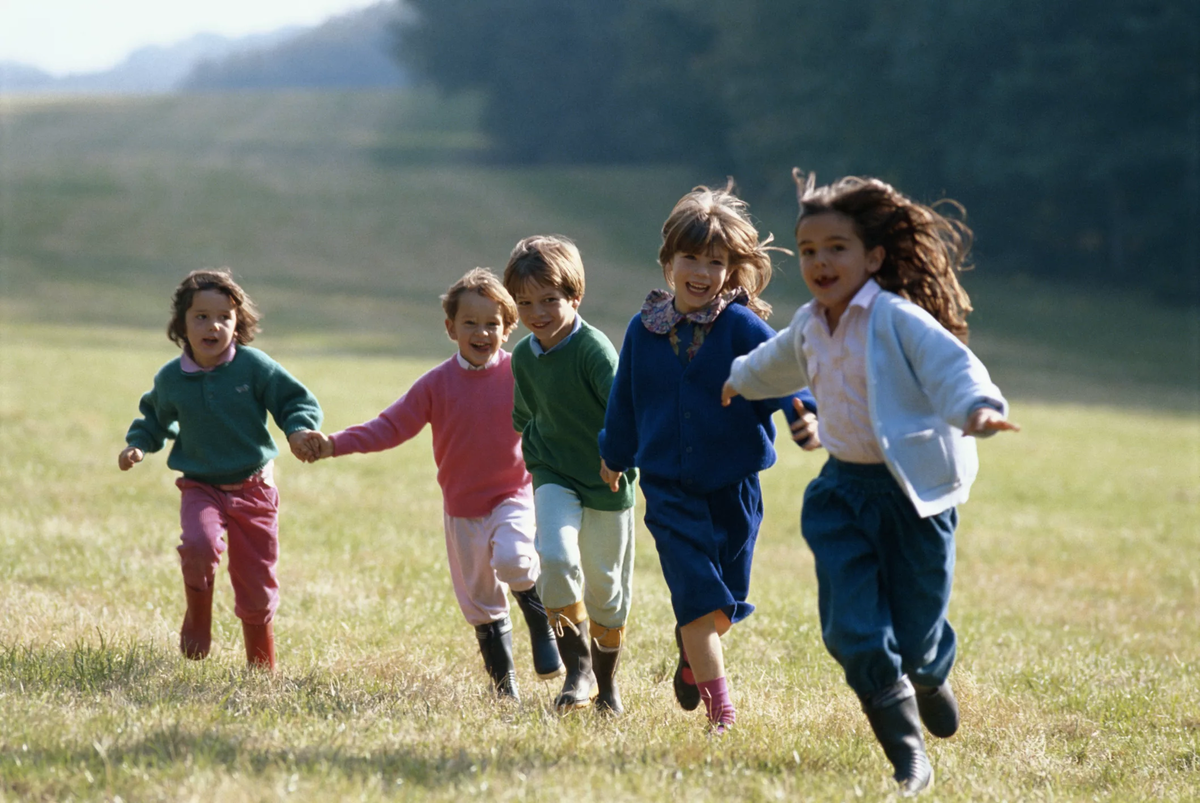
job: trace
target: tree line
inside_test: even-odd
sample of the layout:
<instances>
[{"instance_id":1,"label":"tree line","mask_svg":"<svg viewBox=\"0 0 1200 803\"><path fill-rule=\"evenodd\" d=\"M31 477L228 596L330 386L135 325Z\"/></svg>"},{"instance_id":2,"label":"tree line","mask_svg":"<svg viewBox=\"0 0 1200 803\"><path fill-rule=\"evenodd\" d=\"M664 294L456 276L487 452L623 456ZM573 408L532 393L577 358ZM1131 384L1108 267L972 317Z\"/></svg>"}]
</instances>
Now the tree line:
<instances>
[{"instance_id":1,"label":"tree line","mask_svg":"<svg viewBox=\"0 0 1200 803\"><path fill-rule=\"evenodd\" d=\"M876 175L925 201L949 195L964 203L990 266L1033 275L1146 288L1174 302L1200 303L1200 4L1189 0L990 0L858 0L841 4L800 0L501 0L406 0L415 19L397 30L397 52L408 66L445 91L480 91L485 101L483 124L499 159L514 164L684 162L709 175L730 174L758 202L781 203L792 193L788 170L796 164L828 180L845 174Z\"/></svg>"}]
</instances>

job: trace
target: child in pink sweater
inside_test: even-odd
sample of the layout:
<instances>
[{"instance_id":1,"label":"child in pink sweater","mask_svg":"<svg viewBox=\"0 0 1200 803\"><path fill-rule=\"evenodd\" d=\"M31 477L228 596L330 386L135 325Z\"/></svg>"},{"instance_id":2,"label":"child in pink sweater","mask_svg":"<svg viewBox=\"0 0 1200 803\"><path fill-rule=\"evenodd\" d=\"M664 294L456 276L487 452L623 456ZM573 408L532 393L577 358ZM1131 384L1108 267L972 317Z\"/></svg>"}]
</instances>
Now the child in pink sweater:
<instances>
[{"instance_id":1,"label":"child in pink sweater","mask_svg":"<svg viewBox=\"0 0 1200 803\"><path fill-rule=\"evenodd\" d=\"M520 435L511 427L514 387L509 354L502 349L517 321L517 309L509 293L489 269L475 268L454 284L442 298L448 336L458 344L458 353L420 377L404 395L374 419L329 436L314 431L305 443L312 459L392 449L413 437L428 423L432 426L434 455L444 499L444 523L450 571L456 596L466 620L475 627L484 663L498 695L518 699L506 586L512 590L530 630L536 674L545 680L565 673L544 607L534 587L541 567L534 543L535 526L531 479L523 460Z\"/></svg>"}]
</instances>

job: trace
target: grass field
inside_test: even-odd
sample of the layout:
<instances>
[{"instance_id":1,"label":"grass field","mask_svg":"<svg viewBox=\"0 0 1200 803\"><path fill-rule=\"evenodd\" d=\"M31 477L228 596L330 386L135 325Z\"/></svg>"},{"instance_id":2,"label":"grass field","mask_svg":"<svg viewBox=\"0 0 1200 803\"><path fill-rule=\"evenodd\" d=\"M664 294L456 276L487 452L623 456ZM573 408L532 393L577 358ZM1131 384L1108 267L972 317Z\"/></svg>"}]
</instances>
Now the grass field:
<instances>
[{"instance_id":1,"label":"grass field","mask_svg":"<svg viewBox=\"0 0 1200 803\"><path fill-rule=\"evenodd\" d=\"M428 433L390 453L302 465L284 456L278 469L283 505L278 678L246 673L226 575L219 575L214 655L198 664L176 654L183 598L176 554L178 495L161 454L123 475L115 463L139 395L173 351L162 332L168 295L183 271L206 264L232 264L268 314L260 344L319 394L330 431L374 416L447 350L435 296L468 266L502 263L513 241L535 230L561 230L580 241L590 273L583 313L615 335L658 277L653 264L659 223L677 196L702 179L679 167L518 171L489 165L470 101L360 94L0 103L0 800L674 800L881 799L890 795L889 769L818 634L812 560L798 533L799 498L823 458L787 446L763 479L767 508L751 593L760 610L726 639L739 727L719 741L673 703L671 613L650 537L640 528L634 609L620 678L629 714L621 720L551 714L554 689L532 678L524 633L517 633L521 705L491 700L472 631L461 619L448 580ZM1200 413L1197 406L1197 316L1153 308L1136 298L987 276L984 263L970 281L977 305L972 343L1012 398L1023 433L982 443L983 474L963 514L952 616L962 642L955 678L965 716L959 736L931 744L939 801L1200 799ZM803 300L791 269L773 287L781 316ZM786 215L761 212L776 232L788 231Z\"/></svg>"}]
</instances>

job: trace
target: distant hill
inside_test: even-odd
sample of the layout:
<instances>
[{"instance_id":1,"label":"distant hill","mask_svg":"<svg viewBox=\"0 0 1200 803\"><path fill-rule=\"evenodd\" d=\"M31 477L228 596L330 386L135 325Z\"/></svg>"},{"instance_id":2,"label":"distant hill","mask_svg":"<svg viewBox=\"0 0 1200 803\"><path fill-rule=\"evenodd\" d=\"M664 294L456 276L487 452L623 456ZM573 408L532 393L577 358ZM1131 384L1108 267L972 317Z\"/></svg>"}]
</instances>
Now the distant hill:
<instances>
[{"instance_id":1,"label":"distant hill","mask_svg":"<svg viewBox=\"0 0 1200 803\"><path fill-rule=\"evenodd\" d=\"M149 46L134 51L121 63L109 70L57 77L29 66L10 62L0 64L0 92L12 94L33 93L85 93L149 94L173 92L198 65L207 61L222 59L246 52L267 49L292 38L307 29L301 26L289 26L268 33L232 38L210 33L199 34L170 46Z\"/></svg>"},{"instance_id":2,"label":"distant hill","mask_svg":"<svg viewBox=\"0 0 1200 803\"><path fill-rule=\"evenodd\" d=\"M390 29L404 20L407 12L402 3L386 0L368 8L334 17L315 27L289 26L267 33L235 38L203 33L172 45L144 47L131 53L123 62L108 71L56 77L29 65L0 61L0 94L155 94L179 91L242 89L365 88L401 87L409 83L407 76L390 54L395 45Z\"/></svg>"},{"instance_id":3,"label":"distant hill","mask_svg":"<svg viewBox=\"0 0 1200 803\"><path fill-rule=\"evenodd\" d=\"M179 86L185 90L326 88L333 89L402 87L409 83L408 76L396 62L392 54L395 44L391 29L405 19L406 11L402 5L392 2L383 2L367 8L336 17L273 46L206 60L195 68Z\"/></svg>"}]
</instances>

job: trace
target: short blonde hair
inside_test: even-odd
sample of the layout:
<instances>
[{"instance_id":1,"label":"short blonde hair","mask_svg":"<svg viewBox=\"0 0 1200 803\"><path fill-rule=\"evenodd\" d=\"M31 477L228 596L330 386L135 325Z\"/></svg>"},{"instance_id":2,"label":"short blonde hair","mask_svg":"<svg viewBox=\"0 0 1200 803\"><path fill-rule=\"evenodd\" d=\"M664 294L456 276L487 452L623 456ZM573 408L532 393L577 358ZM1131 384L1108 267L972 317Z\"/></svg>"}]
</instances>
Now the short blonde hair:
<instances>
[{"instance_id":1,"label":"short blonde hair","mask_svg":"<svg viewBox=\"0 0 1200 803\"><path fill-rule=\"evenodd\" d=\"M561 235L536 235L520 240L513 249L504 272L503 285L514 297L530 282L553 287L561 292L569 301L582 299L585 289L584 269L580 253L573 241Z\"/></svg>"},{"instance_id":2,"label":"short blonde hair","mask_svg":"<svg viewBox=\"0 0 1200 803\"><path fill-rule=\"evenodd\" d=\"M474 292L497 303L500 308L505 331L510 332L517 323L517 309L511 295L495 274L489 268L477 267L468 272L451 286L446 293L441 296L442 306L448 320L453 321L456 317L460 300L465 293Z\"/></svg>"}]
</instances>

